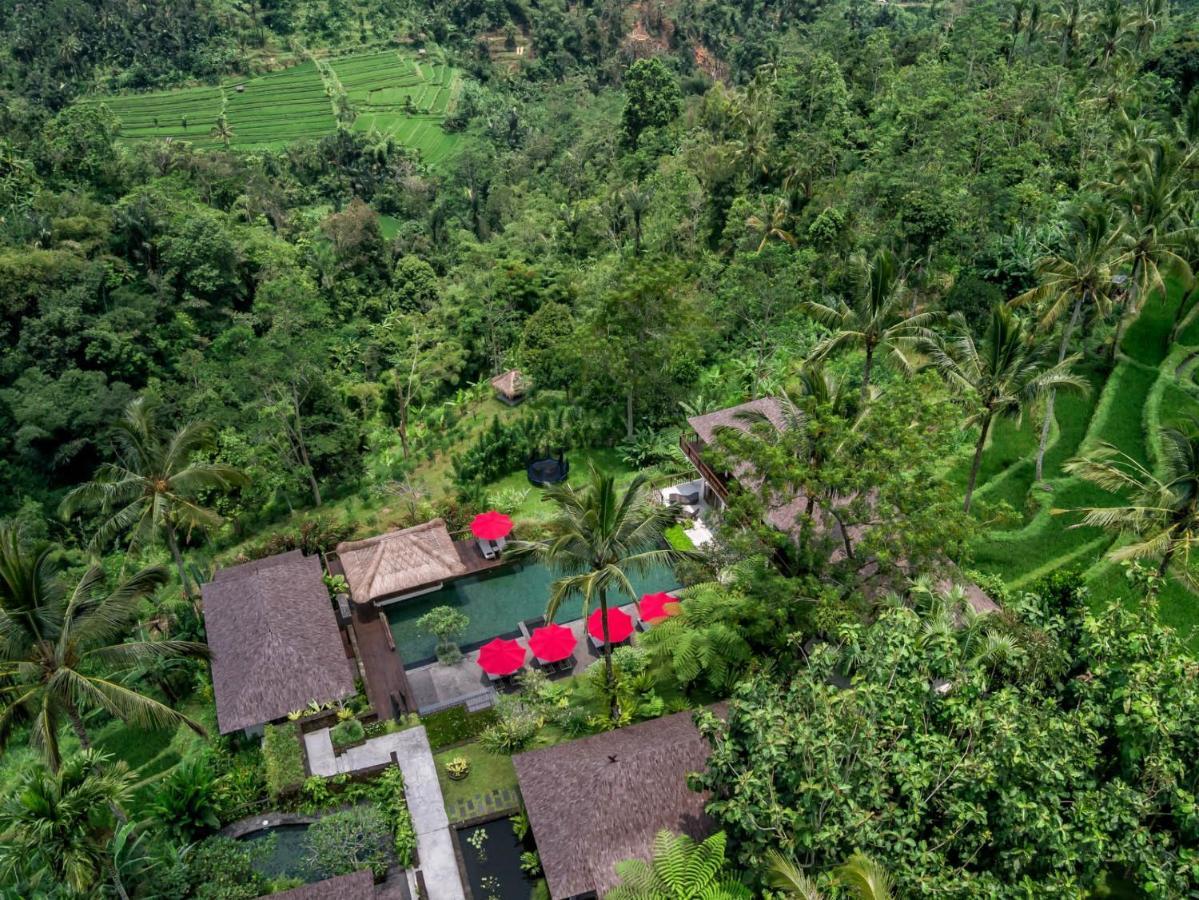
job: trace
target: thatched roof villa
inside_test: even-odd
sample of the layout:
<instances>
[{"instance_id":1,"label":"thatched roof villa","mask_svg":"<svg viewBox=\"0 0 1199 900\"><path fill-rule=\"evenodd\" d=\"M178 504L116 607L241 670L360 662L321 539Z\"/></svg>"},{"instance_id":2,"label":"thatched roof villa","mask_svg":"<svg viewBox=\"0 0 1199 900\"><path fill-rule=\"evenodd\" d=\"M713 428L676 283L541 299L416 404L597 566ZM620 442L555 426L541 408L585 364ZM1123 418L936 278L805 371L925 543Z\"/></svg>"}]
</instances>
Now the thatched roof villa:
<instances>
[{"instance_id":1,"label":"thatched roof villa","mask_svg":"<svg viewBox=\"0 0 1199 900\"><path fill-rule=\"evenodd\" d=\"M655 834L663 828L701 840L715 829L704 810L706 796L687 788L687 774L704 770L710 749L695 727L690 710L611 731L513 756L522 796L553 900L605 894L619 883L613 866L626 859L648 860ZM713 711L723 717L725 704L717 704Z\"/></svg>"},{"instance_id":2,"label":"thatched roof villa","mask_svg":"<svg viewBox=\"0 0 1199 900\"><path fill-rule=\"evenodd\" d=\"M340 543L336 549L354 601L358 603L386 603L438 589L447 581L468 574L469 570L447 529L446 523L440 518L419 525L357 541Z\"/></svg>"},{"instance_id":3,"label":"thatched roof villa","mask_svg":"<svg viewBox=\"0 0 1199 900\"><path fill-rule=\"evenodd\" d=\"M313 701L324 703L354 695L356 669L340 632L326 586L320 559L294 551L218 570L213 580L202 586L203 612L212 659L212 677L219 731L223 734L241 730L257 734L265 724L282 719Z\"/></svg>"}]
</instances>

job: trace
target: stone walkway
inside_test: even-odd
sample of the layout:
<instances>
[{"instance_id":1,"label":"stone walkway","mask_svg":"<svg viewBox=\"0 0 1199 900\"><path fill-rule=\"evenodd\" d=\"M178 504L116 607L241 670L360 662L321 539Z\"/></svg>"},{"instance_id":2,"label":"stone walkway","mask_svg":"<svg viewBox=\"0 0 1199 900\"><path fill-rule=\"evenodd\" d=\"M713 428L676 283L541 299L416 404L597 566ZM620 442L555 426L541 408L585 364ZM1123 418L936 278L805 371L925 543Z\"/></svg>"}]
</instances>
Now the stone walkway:
<instances>
[{"instance_id":1,"label":"stone walkway","mask_svg":"<svg viewBox=\"0 0 1199 900\"><path fill-rule=\"evenodd\" d=\"M500 790L493 790L485 794L481 794L467 800L460 800L455 803L452 812L451 821L457 823L473 819L481 816L507 812L517 812L520 807L519 795L512 788L504 788Z\"/></svg>"},{"instance_id":2,"label":"stone walkway","mask_svg":"<svg viewBox=\"0 0 1199 900\"><path fill-rule=\"evenodd\" d=\"M339 756L335 755L328 729L321 729L304 735L311 773L325 776L354 771L388 762L395 753L404 778L407 800L417 838L420 866L428 892L428 900L464 900L464 893L443 798L425 728L420 726L373 738Z\"/></svg>"}]
</instances>

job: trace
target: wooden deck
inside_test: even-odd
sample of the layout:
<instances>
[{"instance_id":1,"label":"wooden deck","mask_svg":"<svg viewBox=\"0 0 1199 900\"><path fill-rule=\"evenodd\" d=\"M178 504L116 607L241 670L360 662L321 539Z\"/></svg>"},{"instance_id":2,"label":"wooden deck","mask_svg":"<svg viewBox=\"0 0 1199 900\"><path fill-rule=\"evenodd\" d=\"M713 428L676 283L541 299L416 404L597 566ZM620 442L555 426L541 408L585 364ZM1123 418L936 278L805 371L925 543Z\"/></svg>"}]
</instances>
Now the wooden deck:
<instances>
[{"instance_id":1,"label":"wooden deck","mask_svg":"<svg viewBox=\"0 0 1199 900\"><path fill-rule=\"evenodd\" d=\"M465 574L467 575L496 568L505 564L503 560L499 558L491 560L486 559L483 555L474 539L454 541L454 547L460 559L467 570Z\"/></svg>"},{"instance_id":2,"label":"wooden deck","mask_svg":"<svg viewBox=\"0 0 1199 900\"><path fill-rule=\"evenodd\" d=\"M395 649L386 615L372 603L363 604L351 603L351 612L360 658L365 674L365 687L369 702L380 718L391 718L398 714L415 710L416 706L401 660Z\"/></svg>"}]
</instances>

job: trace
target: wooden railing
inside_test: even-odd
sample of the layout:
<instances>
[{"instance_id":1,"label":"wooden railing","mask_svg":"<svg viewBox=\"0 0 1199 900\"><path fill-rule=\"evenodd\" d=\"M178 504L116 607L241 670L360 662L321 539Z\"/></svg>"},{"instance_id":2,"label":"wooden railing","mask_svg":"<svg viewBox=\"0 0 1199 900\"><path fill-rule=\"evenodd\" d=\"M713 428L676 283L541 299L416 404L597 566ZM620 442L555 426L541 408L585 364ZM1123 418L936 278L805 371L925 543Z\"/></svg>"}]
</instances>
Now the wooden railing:
<instances>
[{"instance_id":1,"label":"wooden railing","mask_svg":"<svg viewBox=\"0 0 1199 900\"><path fill-rule=\"evenodd\" d=\"M702 458L701 451L704 445L697 441L688 440L688 436L685 432L680 438L680 446L684 453L696 468L706 483L724 503L728 498L728 490L725 478L713 470Z\"/></svg>"}]
</instances>

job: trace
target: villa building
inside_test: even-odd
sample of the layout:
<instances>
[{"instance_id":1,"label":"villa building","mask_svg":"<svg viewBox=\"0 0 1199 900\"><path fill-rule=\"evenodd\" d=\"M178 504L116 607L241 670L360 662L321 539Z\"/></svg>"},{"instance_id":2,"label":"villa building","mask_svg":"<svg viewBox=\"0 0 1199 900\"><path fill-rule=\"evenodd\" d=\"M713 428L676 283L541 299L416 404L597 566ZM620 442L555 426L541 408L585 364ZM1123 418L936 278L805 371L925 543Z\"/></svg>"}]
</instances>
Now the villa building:
<instances>
[{"instance_id":1,"label":"villa building","mask_svg":"<svg viewBox=\"0 0 1199 900\"><path fill-rule=\"evenodd\" d=\"M405 529L391 532L359 541L343 542L337 546L336 552L355 603L383 605L438 590L447 582L467 574L470 568L441 518Z\"/></svg>"},{"instance_id":2,"label":"villa building","mask_svg":"<svg viewBox=\"0 0 1199 900\"><path fill-rule=\"evenodd\" d=\"M348 639L340 628L324 580L320 558L294 551L218 570L213 580L202 586L203 612L211 656L212 679L219 732L225 734L241 730L248 734L261 734L265 724L285 720L289 712L353 696L357 671Z\"/></svg>"},{"instance_id":3,"label":"villa building","mask_svg":"<svg viewBox=\"0 0 1199 900\"><path fill-rule=\"evenodd\" d=\"M619 884L614 865L628 859L649 860L655 835L664 829L701 840L715 829L704 810L707 794L693 792L687 785L687 774L704 770L711 749L694 725L692 712L686 711L611 731L519 754L513 759L524 803L552 900L599 897ZM726 705L718 703L712 710L723 717Z\"/></svg>"}]
</instances>

